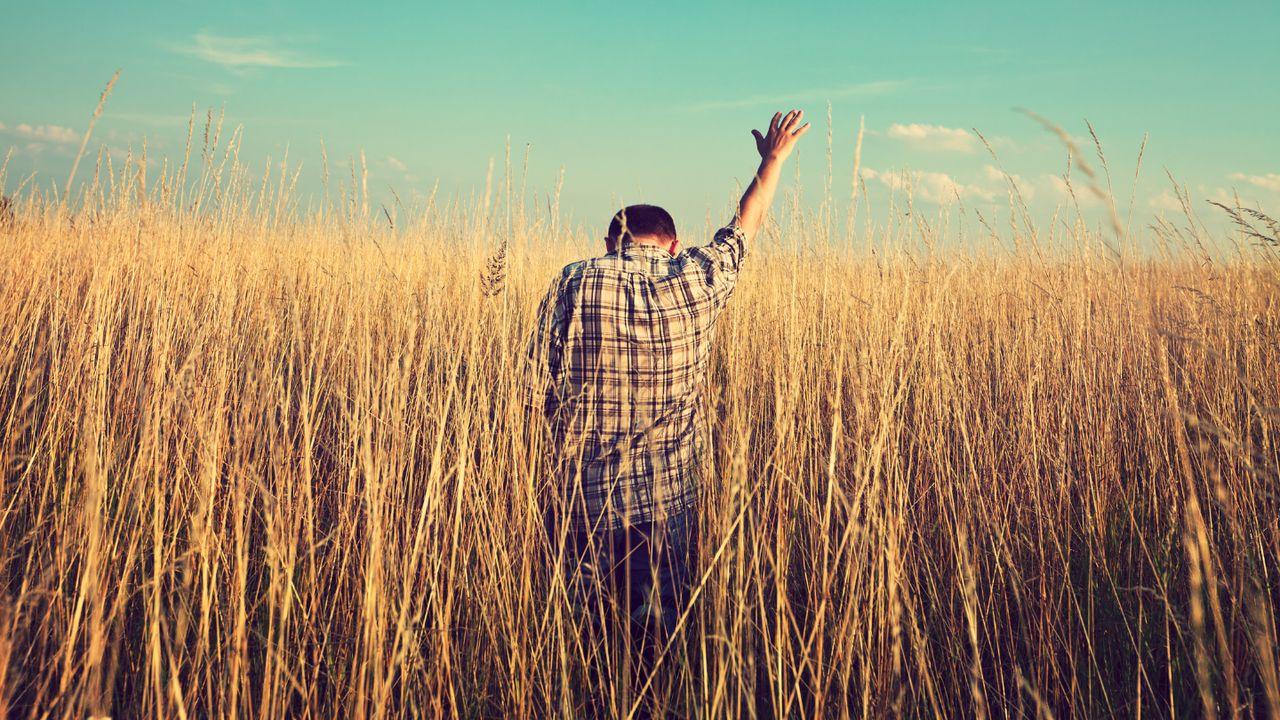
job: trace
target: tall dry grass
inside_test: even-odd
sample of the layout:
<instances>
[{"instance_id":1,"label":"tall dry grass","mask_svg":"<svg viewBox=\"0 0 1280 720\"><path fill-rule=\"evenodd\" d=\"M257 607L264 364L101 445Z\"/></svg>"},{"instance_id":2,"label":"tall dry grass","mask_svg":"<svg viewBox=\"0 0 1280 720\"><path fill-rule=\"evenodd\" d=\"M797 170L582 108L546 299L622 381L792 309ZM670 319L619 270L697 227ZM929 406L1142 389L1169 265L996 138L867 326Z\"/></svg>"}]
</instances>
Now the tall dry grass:
<instances>
[{"instance_id":1,"label":"tall dry grass","mask_svg":"<svg viewBox=\"0 0 1280 720\"><path fill-rule=\"evenodd\" d=\"M787 201L752 254L718 332L706 394L712 417L695 602L651 677L628 672L619 632L596 637L566 599L534 499L543 476L537 420L522 412L520 359L533 310L555 268L596 248L506 183L492 203L370 207L365 177L329 186L321 206L299 210L292 191L297 171L282 164L250 179L213 116L182 167L103 157L82 198L71 204L28 184L0 225L0 396L0 714L12 717L572 717L594 695L616 716L665 713L695 717L1280 716L1277 627L1280 608L1280 277L1274 248L1234 232L1218 250L1194 217L1131 236L1093 230L1070 208L1038 228L1013 189L1008 227L976 213L929 213L901 198L888 226L828 205L814 215Z\"/></svg>"}]
</instances>

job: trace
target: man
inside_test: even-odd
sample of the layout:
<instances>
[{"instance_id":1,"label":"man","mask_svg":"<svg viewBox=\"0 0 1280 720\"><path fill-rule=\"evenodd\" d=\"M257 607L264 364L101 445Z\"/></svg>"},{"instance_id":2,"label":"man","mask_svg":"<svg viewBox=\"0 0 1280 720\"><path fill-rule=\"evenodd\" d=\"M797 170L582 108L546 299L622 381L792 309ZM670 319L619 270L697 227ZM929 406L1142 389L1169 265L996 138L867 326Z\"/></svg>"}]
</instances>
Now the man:
<instances>
[{"instance_id":1,"label":"man","mask_svg":"<svg viewBox=\"0 0 1280 720\"><path fill-rule=\"evenodd\" d=\"M605 241L607 254L566 266L542 303L530 349L534 375L530 403L549 421L555 472L545 510L554 548L562 552L566 581L589 610L604 608L600 590L609 604L621 604L632 620L632 630L645 645L656 634L671 636L687 603L690 588L689 551L699 489L702 411L699 392L706 370L714 325L734 289L741 263L772 202L784 162L809 125L801 123L802 111L774 115L765 134L752 130L762 161L730 224L717 232L709 245L679 251L675 225L667 211L651 205L632 205L615 214Z\"/></svg>"}]
</instances>

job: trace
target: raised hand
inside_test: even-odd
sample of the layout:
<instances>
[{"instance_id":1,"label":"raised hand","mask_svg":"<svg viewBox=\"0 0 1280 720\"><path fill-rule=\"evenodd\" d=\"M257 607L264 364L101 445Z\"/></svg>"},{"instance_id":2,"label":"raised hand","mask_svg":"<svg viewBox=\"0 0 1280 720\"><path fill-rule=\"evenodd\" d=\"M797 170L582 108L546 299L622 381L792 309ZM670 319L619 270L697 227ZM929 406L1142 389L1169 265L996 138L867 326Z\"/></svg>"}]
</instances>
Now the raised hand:
<instances>
[{"instance_id":1,"label":"raised hand","mask_svg":"<svg viewBox=\"0 0 1280 720\"><path fill-rule=\"evenodd\" d=\"M775 114L765 135L756 130L752 130L762 160L753 180L741 200L734 221L747 238L752 238L761 226L764 216L773 200L784 161L790 154L799 138L809 129L809 123L800 124L804 113L799 110L792 110L784 116L780 112Z\"/></svg>"},{"instance_id":2,"label":"raised hand","mask_svg":"<svg viewBox=\"0 0 1280 720\"><path fill-rule=\"evenodd\" d=\"M758 130L752 130L757 145L757 149L762 159L785 160L792 150L796 142L810 127L809 123L799 124L803 117L803 111L793 109L784 116L781 112L775 113L770 123L766 134L762 135Z\"/></svg>"}]
</instances>

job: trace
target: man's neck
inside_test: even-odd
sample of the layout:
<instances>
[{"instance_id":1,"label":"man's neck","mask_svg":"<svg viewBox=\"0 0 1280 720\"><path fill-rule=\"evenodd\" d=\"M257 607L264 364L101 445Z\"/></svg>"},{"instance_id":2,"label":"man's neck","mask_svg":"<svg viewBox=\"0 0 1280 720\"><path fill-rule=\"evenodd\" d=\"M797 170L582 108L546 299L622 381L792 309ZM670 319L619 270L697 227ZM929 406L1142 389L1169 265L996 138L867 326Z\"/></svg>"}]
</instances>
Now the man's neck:
<instances>
[{"instance_id":1,"label":"man's neck","mask_svg":"<svg viewBox=\"0 0 1280 720\"><path fill-rule=\"evenodd\" d=\"M636 248L648 248L661 251L672 255L672 242L656 238L644 237L642 238L634 238L629 242L622 245L620 250L624 252Z\"/></svg>"}]
</instances>

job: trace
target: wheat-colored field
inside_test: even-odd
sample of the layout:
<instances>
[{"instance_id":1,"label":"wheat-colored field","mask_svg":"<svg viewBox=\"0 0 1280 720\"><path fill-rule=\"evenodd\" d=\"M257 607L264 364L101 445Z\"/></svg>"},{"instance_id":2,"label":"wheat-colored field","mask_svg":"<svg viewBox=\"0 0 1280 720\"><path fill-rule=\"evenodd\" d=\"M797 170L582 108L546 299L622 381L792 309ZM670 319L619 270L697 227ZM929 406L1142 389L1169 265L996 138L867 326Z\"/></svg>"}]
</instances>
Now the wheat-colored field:
<instances>
[{"instance_id":1,"label":"wheat-colored field","mask_svg":"<svg viewBox=\"0 0 1280 720\"><path fill-rule=\"evenodd\" d=\"M205 152L160 170L138 156L114 169L107 157L74 202L30 185L0 215L0 715L12 717L572 717L594 696L615 716L728 717L1039 717L1280 715L1280 408L1280 273L1275 246L1238 229L1212 235L1191 218L1138 230L1090 226L1069 208L1037 226L1014 194L1008 222L900 204L888 226L827 202L816 214L785 200L749 258L717 336L706 392L710 422L696 596L654 673L636 676L625 665L621 631L597 636L567 598L534 497L545 482L539 421L521 407L522 357L534 310L556 269L596 249L593 232L564 226L544 203L525 202L509 180L482 202L371 206L362 177L326 185L326 203L297 208L289 170L250 179L205 130Z\"/></svg>"}]
</instances>

